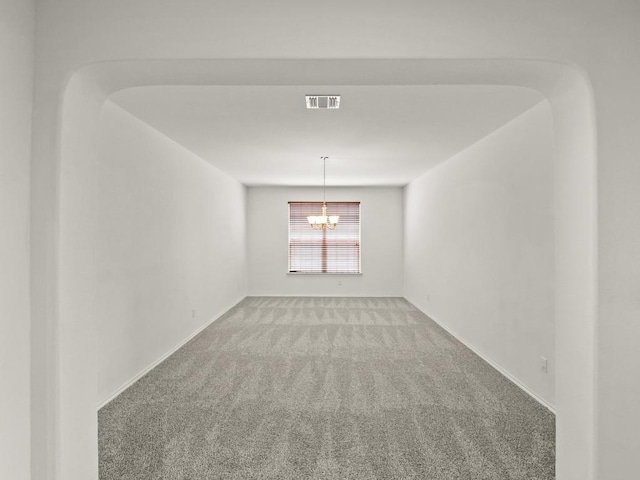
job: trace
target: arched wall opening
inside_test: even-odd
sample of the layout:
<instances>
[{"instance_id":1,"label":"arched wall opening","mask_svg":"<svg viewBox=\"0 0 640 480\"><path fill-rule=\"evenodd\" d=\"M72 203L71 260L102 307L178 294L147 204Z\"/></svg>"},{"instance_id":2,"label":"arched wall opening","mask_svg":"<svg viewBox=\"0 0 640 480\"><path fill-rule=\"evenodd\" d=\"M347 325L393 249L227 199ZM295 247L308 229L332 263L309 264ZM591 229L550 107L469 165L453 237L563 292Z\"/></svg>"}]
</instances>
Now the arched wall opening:
<instances>
[{"instance_id":1,"label":"arched wall opening","mask_svg":"<svg viewBox=\"0 0 640 480\"><path fill-rule=\"evenodd\" d=\"M70 78L62 97L59 136L58 221L56 238L47 239L57 250L57 263L50 279L57 292L54 318L47 341L50 384L45 395L33 400L48 410L47 448L35 453L36 460L50 466L55 478L74 479L97 478L96 370L93 345L96 341L92 320L96 293L82 288L94 273L91 234L99 220L82 199L92 195L94 188L90 159L96 154L96 131L101 108L109 95L124 88L155 85L508 85L535 89L544 95L552 106L556 143L556 251L557 447L557 478L561 480L595 478L595 419L596 229L596 180L595 123L591 89L586 76L578 68L550 62L517 60L444 60L408 59L404 60L202 60L111 62L89 65L79 70Z\"/></svg>"}]
</instances>

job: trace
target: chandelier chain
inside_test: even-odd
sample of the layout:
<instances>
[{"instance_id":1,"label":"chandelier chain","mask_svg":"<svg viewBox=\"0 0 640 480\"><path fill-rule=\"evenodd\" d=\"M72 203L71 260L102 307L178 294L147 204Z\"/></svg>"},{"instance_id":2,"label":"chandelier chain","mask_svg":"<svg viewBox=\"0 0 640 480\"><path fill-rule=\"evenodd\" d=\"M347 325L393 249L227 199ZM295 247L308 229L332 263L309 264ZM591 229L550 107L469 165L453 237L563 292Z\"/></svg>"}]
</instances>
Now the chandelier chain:
<instances>
[{"instance_id":1,"label":"chandelier chain","mask_svg":"<svg viewBox=\"0 0 640 480\"><path fill-rule=\"evenodd\" d=\"M307 216L308 224L315 230L331 230L335 229L339 220L339 215L328 215L326 201L326 164L327 156L320 157L323 161L323 198L321 214L320 216L311 215Z\"/></svg>"},{"instance_id":2,"label":"chandelier chain","mask_svg":"<svg viewBox=\"0 0 640 480\"><path fill-rule=\"evenodd\" d=\"M326 159L329 157L323 156L325 157L321 157L323 161L323 203L326 203Z\"/></svg>"}]
</instances>

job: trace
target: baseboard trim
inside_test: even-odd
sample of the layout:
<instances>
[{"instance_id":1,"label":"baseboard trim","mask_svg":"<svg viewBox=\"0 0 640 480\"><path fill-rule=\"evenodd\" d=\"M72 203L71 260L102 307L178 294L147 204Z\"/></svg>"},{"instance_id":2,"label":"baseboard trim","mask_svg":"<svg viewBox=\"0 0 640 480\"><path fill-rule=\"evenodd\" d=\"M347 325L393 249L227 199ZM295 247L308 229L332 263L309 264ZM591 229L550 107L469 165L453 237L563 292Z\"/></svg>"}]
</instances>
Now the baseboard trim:
<instances>
[{"instance_id":1,"label":"baseboard trim","mask_svg":"<svg viewBox=\"0 0 640 480\"><path fill-rule=\"evenodd\" d=\"M107 405L145 375L165 360L204 330L243 300L247 296L243 296L226 308L199 327L167 352L153 362L133 377L127 381L97 407L98 412L102 408Z\"/></svg>"},{"instance_id":2,"label":"baseboard trim","mask_svg":"<svg viewBox=\"0 0 640 480\"><path fill-rule=\"evenodd\" d=\"M342 294L253 294L247 295L247 298L262 298L266 297L285 298L287 297L302 298L308 297L313 298L320 298L324 297L335 298L404 298L403 296L398 294L380 295L364 295L346 294L340 293Z\"/></svg>"},{"instance_id":3,"label":"baseboard trim","mask_svg":"<svg viewBox=\"0 0 640 480\"><path fill-rule=\"evenodd\" d=\"M454 332L445 324L405 297L405 300L426 315L447 332L477 355L515 385L556 416L556 409L545 400L533 392L510 373L489 357L474 347L474 346Z\"/></svg>"}]
</instances>

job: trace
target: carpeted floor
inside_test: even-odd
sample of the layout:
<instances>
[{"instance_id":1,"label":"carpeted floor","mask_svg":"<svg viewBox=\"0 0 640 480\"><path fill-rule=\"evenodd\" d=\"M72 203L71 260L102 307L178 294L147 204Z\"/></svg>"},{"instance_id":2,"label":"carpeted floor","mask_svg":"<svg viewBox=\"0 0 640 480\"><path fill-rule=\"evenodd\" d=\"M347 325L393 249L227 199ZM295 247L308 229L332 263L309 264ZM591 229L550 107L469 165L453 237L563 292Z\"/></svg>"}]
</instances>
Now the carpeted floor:
<instances>
[{"instance_id":1,"label":"carpeted floor","mask_svg":"<svg viewBox=\"0 0 640 480\"><path fill-rule=\"evenodd\" d=\"M294 298L248 297L99 412L99 462L101 480L188 479L434 479L506 479L543 480L554 479L555 419L552 415L405 300L397 298Z\"/></svg>"}]
</instances>

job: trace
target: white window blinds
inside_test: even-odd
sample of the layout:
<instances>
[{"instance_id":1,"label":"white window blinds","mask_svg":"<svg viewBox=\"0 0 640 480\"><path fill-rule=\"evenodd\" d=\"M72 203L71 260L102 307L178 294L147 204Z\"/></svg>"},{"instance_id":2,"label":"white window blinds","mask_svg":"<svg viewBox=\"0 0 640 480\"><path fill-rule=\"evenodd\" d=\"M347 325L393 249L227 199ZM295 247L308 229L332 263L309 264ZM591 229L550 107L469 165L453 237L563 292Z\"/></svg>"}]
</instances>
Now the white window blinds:
<instances>
[{"instance_id":1,"label":"white window blinds","mask_svg":"<svg viewBox=\"0 0 640 480\"><path fill-rule=\"evenodd\" d=\"M314 273L361 274L360 249L360 202L327 202L327 210L329 215L339 215L339 222L334 230L315 230L310 227L306 216L320 215L322 207L322 202L289 202L289 273Z\"/></svg>"}]
</instances>

